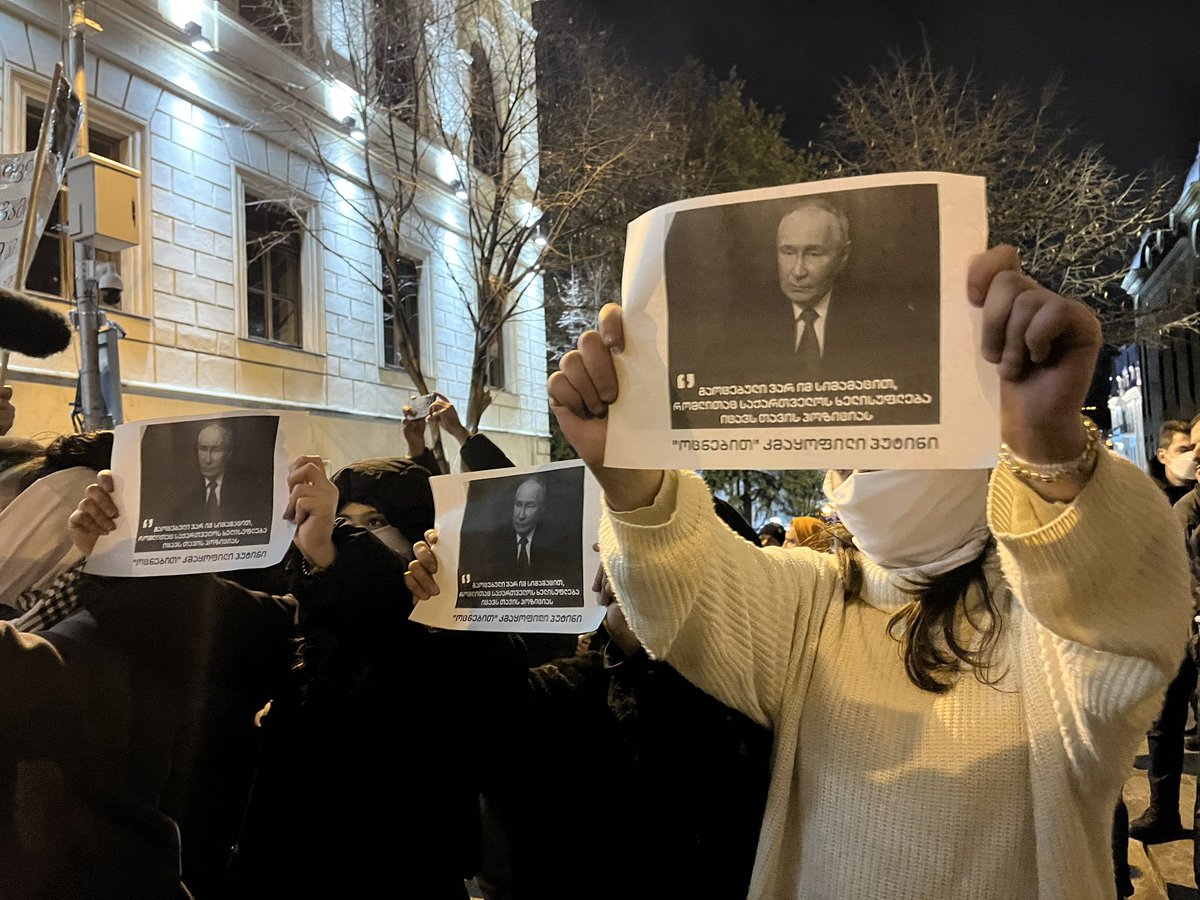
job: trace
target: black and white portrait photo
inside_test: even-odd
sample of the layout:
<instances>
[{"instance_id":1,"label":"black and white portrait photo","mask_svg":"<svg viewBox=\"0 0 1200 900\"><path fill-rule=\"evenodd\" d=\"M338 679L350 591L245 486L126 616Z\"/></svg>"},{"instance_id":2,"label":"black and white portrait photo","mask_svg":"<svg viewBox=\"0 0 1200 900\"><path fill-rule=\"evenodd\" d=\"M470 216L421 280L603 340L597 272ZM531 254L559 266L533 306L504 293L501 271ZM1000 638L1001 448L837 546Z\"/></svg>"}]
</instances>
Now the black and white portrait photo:
<instances>
[{"instance_id":1,"label":"black and white portrait photo","mask_svg":"<svg viewBox=\"0 0 1200 900\"><path fill-rule=\"evenodd\" d=\"M938 422L940 281L938 185L908 184L837 191L787 198L725 204L678 211L671 222L663 253L669 329L669 379L673 401L695 401L709 387L775 385L779 389L721 396L766 399L837 392L831 384L822 392L821 383L891 380L895 394L930 395L930 402L888 404L873 409L873 424L929 424ZM701 411L673 406L672 427L779 424L769 416L721 419L719 411ZM803 404L779 401L771 409L811 409ZM815 386L807 390L784 388L802 384Z\"/></svg>"},{"instance_id":2,"label":"black and white portrait photo","mask_svg":"<svg viewBox=\"0 0 1200 900\"><path fill-rule=\"evenodd\" d=\"M173 549L171 544L226 546L265 544L270 541L276 438L280 420L274 416L235 416L202 420L147 425L141 439L141 501L137 545L138 551Z\"/></svg>"},{"instance_id":3,"label":"black and white portrait photo","mask_svg":"<svg viewBox=\"0 0 1200 900\"><path fill-rule=\"evenodd\" d=\"M460 535L457 607L510 606L570 607L583 605L582 530L584 470L580 466L470 481Z\"/></svg>"}]
</instances>

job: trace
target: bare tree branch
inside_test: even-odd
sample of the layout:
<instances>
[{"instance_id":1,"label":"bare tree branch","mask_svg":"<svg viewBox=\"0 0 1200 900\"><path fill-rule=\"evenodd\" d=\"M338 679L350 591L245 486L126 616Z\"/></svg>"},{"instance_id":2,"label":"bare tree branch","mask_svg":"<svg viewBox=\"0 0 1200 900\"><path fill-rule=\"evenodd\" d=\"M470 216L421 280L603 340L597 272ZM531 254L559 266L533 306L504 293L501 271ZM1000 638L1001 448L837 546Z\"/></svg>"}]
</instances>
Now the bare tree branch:
<instances>
[{"instance_id":1,"label":"bare tree branch","mask_svg":"<svg viewBox=\"0 0 1200 900\"><path fill-rule=\"evenodd\" d=\"M889 67L875 70L863 83L844 82L837 97L838 112L825 126L827 148L842 175L913 170L937 170L985 176L988 184L989 228L993 242L1011 243L1020 250L1024 268L1053 290L1085 300L1101 315L1107 341L1116 345L1138 330L1129 328L1130 316L1105 298L1127 264L1141 232L1163 215L1171 183L1142 174L1122 176L1094 146L1075 152L1068 147L1069 130L1053 125L1051 111L1058 85L1047 85L1032 110L1015 90L984 91L973 74L936 69L928 47L922 57L911 61L894 52ZM1174 331L1192 327L1188 314L1155 324L1152 330Z\"/></svg>"}]
</instances>

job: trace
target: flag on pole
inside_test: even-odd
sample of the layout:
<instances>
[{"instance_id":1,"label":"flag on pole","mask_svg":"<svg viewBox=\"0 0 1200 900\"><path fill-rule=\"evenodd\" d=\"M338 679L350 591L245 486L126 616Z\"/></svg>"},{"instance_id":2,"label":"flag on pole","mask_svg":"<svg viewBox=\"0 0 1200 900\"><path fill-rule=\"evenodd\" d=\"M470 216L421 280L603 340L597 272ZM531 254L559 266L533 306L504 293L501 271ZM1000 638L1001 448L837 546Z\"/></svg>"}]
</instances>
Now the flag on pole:
<instances>
[{"instance_id":1,"label":"flag on pole","mask_svg":"<svg viewBox=\"0 0 1200 900\"><path fill-rule=\"evenodd\" d=\"M9 295L11 309L28 309L35 314L43 312L34 301L23 303L20 296L33 256L32 250L49 220L70 159L74 155L83 118L83 106L67 80L63 78L62 62L56 65L36 149L22 153L0 155L0 290L15 292L16 296ZM0 388L7 380L10 350L0 349ZM16 321L3 322L4 331L22 331L25 321L18 315ZM44 314L58 316L46 310Z\"/></svg>"},{"instance_id":2,"label":"flag on pole","mask_svg":"<svg viewBox=\"0 0 1200 900\"><path fill-rule=\"evenodd\" d=\"M49 220L70 159L74 153L82 123L82 104L67 80L63 78L61 62L56 67L36 149L22 153L0 155L0 287L21 291L33 257L33 249Z\"/></svg>"}]
</instances>

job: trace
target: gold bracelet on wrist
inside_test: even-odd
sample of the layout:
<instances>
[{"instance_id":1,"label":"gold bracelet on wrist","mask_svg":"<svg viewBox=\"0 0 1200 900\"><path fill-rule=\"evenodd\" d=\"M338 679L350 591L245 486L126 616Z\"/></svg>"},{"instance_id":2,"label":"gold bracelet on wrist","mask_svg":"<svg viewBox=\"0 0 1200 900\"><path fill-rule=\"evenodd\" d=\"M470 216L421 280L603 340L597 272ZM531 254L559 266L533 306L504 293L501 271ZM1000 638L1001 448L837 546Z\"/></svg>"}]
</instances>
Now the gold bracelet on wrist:
<instances>
[{"instance_id":1,"label":"gold bracelet on wrist","mask_svg":"<svg viewBox=\"0 0 1200 900\"><path fill-rule=\"evenodd\" d=\"M1005 442L1001 444L999 454L999 463L1022 481L1046 484L1053 483L1068 479L1085 478L1091 473L1095 466L1098 455L1100 441L1100 429L1088 416L1082 416L1082 420L1087 432L1087 440L1083 451L1074 459L1066 462L1041 464L1027 461L1014 454Z\"/></svg>"},{"instance_id":2,"label":"gold bracelet on wrist","mask_svg":"<svg viewBox=\"0 0 1200 900\"><path fill-rule=\"evenodd\" d=\"M310 562L303 554L301 554L300 569L303 576L310 578L316 577L328 571L331 566L320 566Z\"/></svg>"}]
</instances>

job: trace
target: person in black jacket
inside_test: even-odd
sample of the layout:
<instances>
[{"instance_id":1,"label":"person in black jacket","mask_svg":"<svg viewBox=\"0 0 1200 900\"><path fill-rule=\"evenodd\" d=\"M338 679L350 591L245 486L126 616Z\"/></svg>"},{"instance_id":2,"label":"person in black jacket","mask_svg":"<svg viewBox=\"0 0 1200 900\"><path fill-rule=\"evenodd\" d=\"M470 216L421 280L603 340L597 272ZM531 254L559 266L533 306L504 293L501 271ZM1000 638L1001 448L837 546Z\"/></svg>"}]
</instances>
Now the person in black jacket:
<instances>
[{"instance_id":1,"label":"person in black jacket","mask_svg":"<svg viewBox=\"0 0 1200 900\"><path fill-rule=\"evenodd\" d=\"M1151 477L1167 496L1172 506L1196 486L1194 447L1191 440L1189 423L1184 420L1174 419L1165 421L1159 431L1159 446L1156 456L1149 465Z\"/></svg>"},{"instance_id":2,"label":"person in black jacket","mask_svg":"<svg viewBox=\"0 0 1200 900\"><path fill-rule=\"evenodd\" d=\"M433 452L429 450L425 440L425 428L427 423L438 428L455 439L460 445L459 461L463 471L481 471L511 467L515 465L500 448L485 435L471 432L463 425L453 404L443 395L435 394L436 400L431 404L427 418L414 417L412 407L406 406L402 409L405 415L404 432L409 451L408 457L434 475L446 474Z\"/></svg>"},{"instance_id":3,"label":"person in black jacket","mask_svg":"<svg viewBox=\"0 0 1200 900\"><path fill-rule=\"evenodd\" d=\"M263 716L261 761L232 868L230 897L357 897L380 896L466 900L465 880L474 875L482 856L477 785L473 762L466 752L472 720L469 667L486 661L486 653L407 620L412 606L403 580L406 552L434 522L428 471L408 460L381 458L352 463L333 476L340 525L333 531L338 559L354 560L352 581L330 580L330 573L298 559L298 644L292 688L274 698Z\"/></svg>"},{"instance_id":4,"label":"person in black jacket","mask_svg":"<svg viewBox=\"0 0 1200 900\"><path fill-rule=\"evenodd\" d=\"M288 675L296 598L260 595L213 575L106 579L74 571L71 613L43 630L38 647L57 661L42 683L26 686L26 703L0 717L0 847L5 896L91 900L221 896L218 880L225 870L224 850L235 836L253 763L253 743L247 734L254 712ZM117 514L111 472L101 471L67 522L77 550L87 556L100 534L111 531ZM324 516L314 505L318 493L304 466L291 486L298 552L320 555L332 529L332 509ZM326 559L331 571L355 569Z\"/></svg>"},{"instance_id":5,"label":"person in black jacket","mask_svg":"<svg viewBox=\"0 0 1200 900\"><path fill-rule=\"evenodd\" d=\"M472 434L462 423L453 404L441 394L437 394L427 418L428 423L438 427L460 443L459 463L463 471L476 472L516 467L507 455L486 435L479 433ZM529 664L535 666L569 656L574 652L576 636L546 633L525 635L523 641ZM425 468L433 475L443 474L433 453L427 448L424 437L426 419L412 418L411 407L405 407L405 436L409 449L409 459Z\"/></svg>"},{"instance_id":6,"label":"person in black jacket","mask_svg":"<svg viewBox=\"0 0 1200 900\"><path fill-rule=\"evenodd\" d=\"M744 898L748 889L769 780L770 732L692 686L668 664L650 659L629 629L601 569L593 586L608 609L604 623L586 651L529 670L520 640L493 649L488 708L504 710L503 720L478 719L487 750L483 794L503 833L505 859L486 858L478 884L486 899L547 900L554 898L654 898L669 897ZM755 532L729 505L717 500L718 513L745 539L757 545ZM566 785L586 785L592 801L581 808L570 803ZM609 858L599 848L619 846L619 854Z\"/></svg>"},{"instance_id":7,"label":"person in black jacket","mask_svg":"<svg viewBox=\"0 0 1200 900\"><path fill-rule=\"evenodd\" d=\"M1184 834L1180 812L1180 788L1183 770L1186 728L1189 710L1197 690L1198 671L1194 653L1189 651L1166 690L1159 715L1147 732L1149 762L1147 772L1151 800L1146 810L1129 822L1128 833L1133 839L1153 844L1176 840ZM1189 424L1179 420L1166 421L1160 429L1158 461L1163 464L1164 478L1158 483L1171 502L1181 523L1185 539L1189 539L1195 525L1189 522L1189 511L1196 502L1193 438L1200 439L1200 428L1195 427L1200 417Z\"/></svg>"},{"instance_id":8,"label":"person in black jacket","mask_svg":"<svg viewBox=\"0 0 1200 900\"><path fill-rule=\"evenodd\" d=\"M185 579L151 579L170 600L147 610L122 583L102 620L164 684L173 668L187 668L208 684L226 685L218 670L242 666L260 671L244 692L201 693L193 727L179 733L196 741L187 766L173 765L163 807L181 822L185 881L198 898L371 896L390 889L398 896L461 899L480 856L477 793L469 773L455 762L467 714L453 711L446 692L455 693L452 670L442 679L436 668L448 655L430 646L444 637L406 620L411 607L402 579L403 559L375 535L334 516L345 504L318 457L298 459L288 478L293 498L287 514L298 522L296 541L285 562L293 590L286 598L264 598L214 576L195 576L206 585L222 585L244 600L221 605L245 620L252 606L245 597L280 606L269 645L250 647L246 642L268 631L252 624L230 629L195 628L195 616L180 616L178 606L203 590L182 590ZM365 495L383 507L416 486L415 503L430 519L396 514L410 540L433 521L427 473L405 460L390 477L367 478L383 485L405 480L404 492ZM89 489L89 500L77 512L80 529L99 534L115 513L107 482ZM148 640L159 631L194 637L200 653L177 655L174 639ZM378 460L362 468L379 473Z\"/></svg>"}]
</instances>

